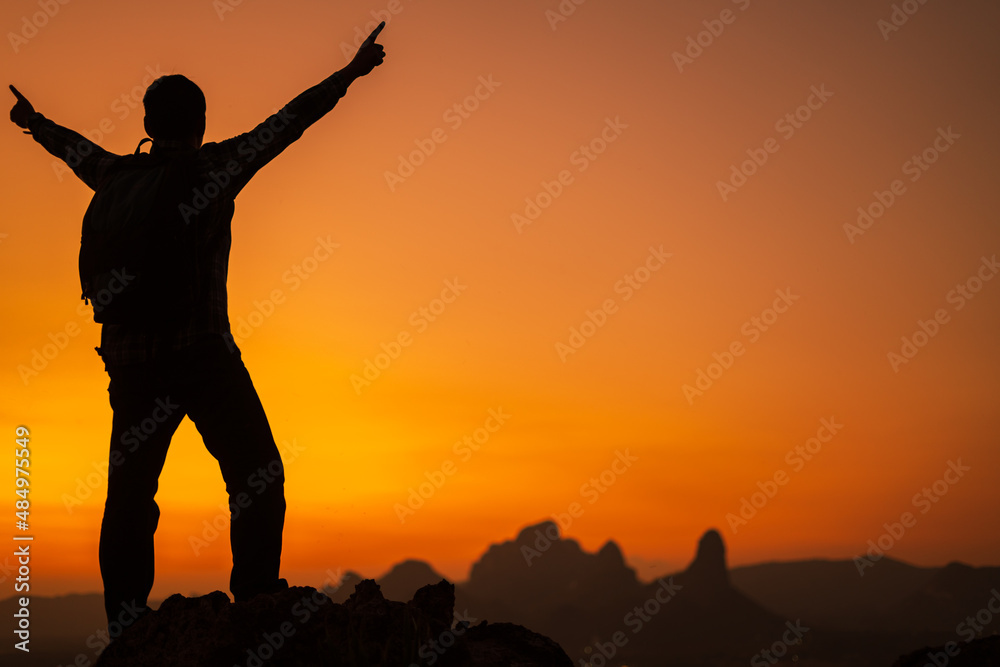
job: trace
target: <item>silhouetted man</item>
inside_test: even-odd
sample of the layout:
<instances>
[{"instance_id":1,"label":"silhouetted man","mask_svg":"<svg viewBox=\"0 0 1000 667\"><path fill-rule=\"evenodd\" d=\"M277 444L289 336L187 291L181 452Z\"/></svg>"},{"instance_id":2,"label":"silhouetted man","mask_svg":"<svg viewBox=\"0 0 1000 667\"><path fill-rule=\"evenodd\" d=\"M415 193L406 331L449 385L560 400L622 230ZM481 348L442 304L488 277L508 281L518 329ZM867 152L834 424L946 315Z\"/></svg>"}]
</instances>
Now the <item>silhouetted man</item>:
<instances>
[{"instance_id":1,"label":"silhouetted man","mask_svg":"<svg viewBox=\"0 0 1000 667\"><path fill-rule=\"evenodd\" d=\"M153 141L149 154L184 159L196 187L176 206L197 229L199 248L198 273L204 278L191 312L169 328L142 323L103 324L99 352L110 378L109 393L113 414L107 497L101 532L99 555L109 627L116 620L124 627L145 611L154 578L154 534L160 513L154 498L171 437L186 414L194 422L209 452L218 460L230 498L233 565L229 586L237 602L288 587L278 575L285 508L282 462L262 406L230 332L226 286L235 198L256 172L302 135L303 131L332 109L351 83L383 62L384 49L373 41L383 26L378 27L347 66L298 96L251 131L221 142L203 144L206 104L203 92L183 75L160 76L146 91L144 128ZM50 153L65 161L83 182L96 191L123 156L111 154L77 133L47 120L11 85L17 100L10 117Z\"/></svg>"}]
</instances>

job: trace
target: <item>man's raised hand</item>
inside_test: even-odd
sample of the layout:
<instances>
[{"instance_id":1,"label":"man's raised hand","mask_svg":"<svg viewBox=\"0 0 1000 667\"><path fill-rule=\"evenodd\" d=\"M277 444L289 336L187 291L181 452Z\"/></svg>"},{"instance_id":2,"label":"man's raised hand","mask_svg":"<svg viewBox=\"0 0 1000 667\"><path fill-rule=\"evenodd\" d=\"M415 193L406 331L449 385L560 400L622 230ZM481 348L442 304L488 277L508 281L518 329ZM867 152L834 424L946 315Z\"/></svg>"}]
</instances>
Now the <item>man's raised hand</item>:
<instances>
[{"instance_id":1,"label":"man's raised hand","mask_svg":"<svg viewBox=\"0 0 1000 667\"><path fill-rule=\"evenodd\" d=\"M9 85L10 90L16 97L16 102L10 113L10 120L23 129L28 127L28 119L34 112L33 106L13 85Z\"/></svg>"},{"instance_id":2,"label":"man's raised hand","mask_svg":"<svg viewBox=\"0 0 1000 667\"><path fill-rule=\"evenodd\" d=\"M379 44L375 43L376 38L385 26L384 20L375 29L363 43L349 65L354 75L360 77L368 74L377 66L382 64L385 56L384 48Z\"/></svg>"}]
</instances>

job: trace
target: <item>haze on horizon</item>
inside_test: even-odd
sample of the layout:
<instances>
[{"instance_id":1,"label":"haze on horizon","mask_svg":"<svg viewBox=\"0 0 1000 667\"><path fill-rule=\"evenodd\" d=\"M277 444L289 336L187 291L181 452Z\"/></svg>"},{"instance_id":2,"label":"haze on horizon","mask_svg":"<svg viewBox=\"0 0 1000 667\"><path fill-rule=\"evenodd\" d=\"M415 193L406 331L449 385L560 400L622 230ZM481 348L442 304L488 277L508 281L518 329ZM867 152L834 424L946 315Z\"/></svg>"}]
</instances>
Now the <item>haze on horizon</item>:
<instances>
[{"instance_id":1,"label":"haze on horizon","mask_svg":"<svg viewBox=\"0 0 1000 667\"><path fill-rule=\"evenodd\" d=\"M811 558L851 559L909 512L913 521L887 555L917 565L1000 564L999 410L999 239L995 200L1000 8L986 1L926 3L894 17L893 2L585 2L563 16L558 0L503 4L371 0L339 3L185 0L157 9L131 2L67 3L31 33L36 1L16 0L0 8L6 76L43 114L118 153L132 152L142 136L141 96L153 75L184 73L208 96L208 142L245 131L342 65L383 11L386 63L262 172L237 200L229 278L229 318L285 459L287 503L282 574L294 583L317 583L338 567L377 577L405 558L418 558L458 581L485 549L550 516L570 515L562 533L592 552L613 538L644 580L686 567L698 537L714 526L725 538L730 565ZM77 268L80 222L91 192L11 123L2 136L6 214L0 226L0 275L8 290L0 372L0 415L11 440L18 424L32 430L33 594L100 590L97 551L111 415L96 323L80 308ZM160 483L155 597L225 588L231 565L222 477L189 420L176 434Z\"/></svg>"}]
</instances>

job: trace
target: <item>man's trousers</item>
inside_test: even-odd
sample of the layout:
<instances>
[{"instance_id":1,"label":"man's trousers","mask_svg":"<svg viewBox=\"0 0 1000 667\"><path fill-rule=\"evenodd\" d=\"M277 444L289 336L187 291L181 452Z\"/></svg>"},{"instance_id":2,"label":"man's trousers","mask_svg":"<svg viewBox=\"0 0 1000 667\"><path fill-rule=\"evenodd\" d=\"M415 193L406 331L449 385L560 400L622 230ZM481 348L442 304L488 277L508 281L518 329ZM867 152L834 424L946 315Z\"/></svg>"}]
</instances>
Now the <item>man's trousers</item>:
<instances>
[{"instance_id":1,"label":"man's trousers","mask_svg":"<svg viewBox=\"0 0 1000 667\"><path fill-rule=\"evenodd\" d=\"M283 464L259 398L237 348L218 337L157 358L151 362L121 365L104 363L110 378L109 390L113 419L110 449L107 499L100 537L99 556L109 623L130 609L144 610L154 581L154 536L160 512L154 498L170 441L185 414L193 421L211 455L218 461L229 498L231 514L230 538L233 560L230 588L237 602L288 587L278 576L285 509Z\"/></svg>"}]
</instances>

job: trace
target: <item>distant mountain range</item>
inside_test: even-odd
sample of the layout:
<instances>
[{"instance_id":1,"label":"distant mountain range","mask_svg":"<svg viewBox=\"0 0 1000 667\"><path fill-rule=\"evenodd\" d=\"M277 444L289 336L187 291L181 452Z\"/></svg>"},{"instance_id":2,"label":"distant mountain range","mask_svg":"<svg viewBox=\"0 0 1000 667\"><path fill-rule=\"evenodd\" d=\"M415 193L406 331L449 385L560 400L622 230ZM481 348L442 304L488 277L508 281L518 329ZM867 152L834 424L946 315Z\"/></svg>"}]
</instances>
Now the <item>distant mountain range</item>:
<instances>
[{"instance_id":1,"label":"distant mountain range","mask_svg":"<svg viewBox=\"0 0 1000 667\"><path fill-rule=\"evenodd\" d=\"M627 664L633 667L648 665L772 665L796 658L794 665L839 665L888 667L901 655L926 646L965 641L1000 632L1000 619L978 631L962 622L987 608L990 598L1000 611L1000 567L973 568L956 562L942 568L922 568L884 557L861 575L853 560L822 560L770 563L727 569L723 539L711 529L702 538L689 568L644 585L627 565L617 544L611 540L595 553L585 553L576 541L562 538L555 523L545 522L524 528L515 539L492 545L473 566L468 581L456 583L456 608L478 618L519 623L558 641L577 665ZM443 578L423 561L409 560L399 564L378 580L387 598L407 601L419 587ZM361 574L348 572L339 590L329 591L334 600L346 598ZM655 595L665 598L672 582L675 594L662 604Z\"/></svg>"},{"instance_id":2,"label":"distant mountain range","mask_svg":"<svg viewBox=\"0 0 1000 667\"><path fill-rule=\"evenodd\" d=\"M455 613L469 621L512 622L558 641L575 665L598 667L627 664L631 667L760 665L889 667L902 655L929 646L967 646L967 641L1000 633L1000 597L1000 567L973 568L956 562L940 568L919 568L886 557L860 575L854 562L820 560L767 563L728 569L724 543L719 533L711 529L700 539L694 559L686 569L649 583L640 582L613 540L594 553L584 552L575 540L562 538L557 525L549 521L526 527L513 539L491 545L473 566L468 581L455 582ZM92 664L104 641L97 631L104 616L100 594L32 598L32 656L9 664ZM445 579L426 562L407 559L377 580L385 599L408 602L419 588ZM336 589L325 589L334 602L344 603L363 576L348 571ZM17 600L0 600L0 615L11 618ZM13 650L9 644L0 648L0 662L7 664Z\"/></svg>"}]
</instances>

